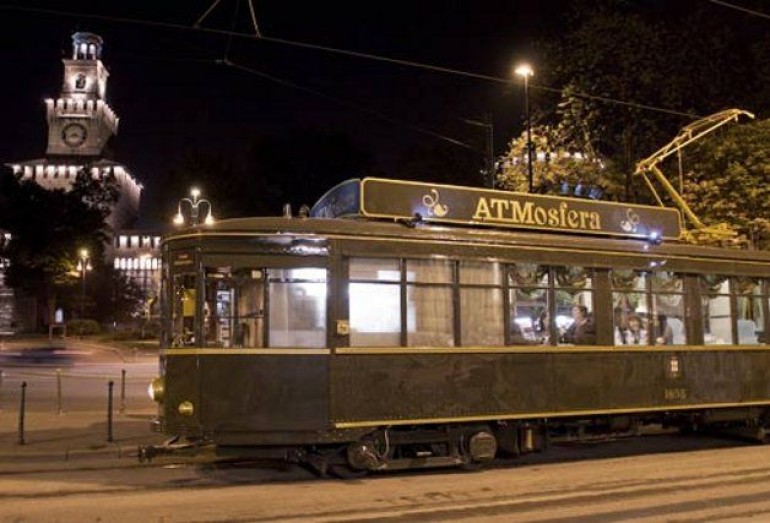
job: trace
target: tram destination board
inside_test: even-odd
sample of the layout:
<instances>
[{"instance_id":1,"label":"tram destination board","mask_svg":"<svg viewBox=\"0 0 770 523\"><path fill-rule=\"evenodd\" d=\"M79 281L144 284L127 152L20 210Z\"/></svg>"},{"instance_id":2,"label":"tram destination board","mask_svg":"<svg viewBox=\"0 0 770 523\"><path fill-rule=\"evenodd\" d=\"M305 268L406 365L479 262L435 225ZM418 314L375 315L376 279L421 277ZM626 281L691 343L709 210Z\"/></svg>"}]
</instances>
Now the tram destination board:
<instances>
[{"instance_id":1,"label":"tram destination board","mask_svg":"<svg viewBox=\"0 0 770 523\"><path fill-rule=\"evenodd\" d=\"M681 234L681 220L678 210L668 208L589 200L445 185L371 178L347 180L332 189L317 202L310 214L315 217L333 218L350 217L381 219L400 219L439 223L488 226L498 228L533 229L547 231L647 239L678 239Z\"/></svg>"}]
</instances>

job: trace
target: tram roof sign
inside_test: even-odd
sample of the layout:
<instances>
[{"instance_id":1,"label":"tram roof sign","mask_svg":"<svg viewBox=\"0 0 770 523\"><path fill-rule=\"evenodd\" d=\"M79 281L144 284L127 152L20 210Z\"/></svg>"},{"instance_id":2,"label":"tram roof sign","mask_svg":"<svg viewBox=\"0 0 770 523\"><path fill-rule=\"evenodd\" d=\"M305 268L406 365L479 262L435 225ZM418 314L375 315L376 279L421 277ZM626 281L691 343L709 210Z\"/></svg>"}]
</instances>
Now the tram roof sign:
<instances>
[{"instance_id":1,"label":"tram roof sign","mask_svg":"<svg viewBox=\"0 0 770 523\"><path fill-rule=\"evenodd\" d=\"M422 222L548 231L634 238L652 240L663 239L678 239L681 234L680 214L676 209L550 196L476 188L375 178L350 179L329 190L313 207L310 216L320 218L358 218L411 220Z\"/></svg>"}]
</instances>

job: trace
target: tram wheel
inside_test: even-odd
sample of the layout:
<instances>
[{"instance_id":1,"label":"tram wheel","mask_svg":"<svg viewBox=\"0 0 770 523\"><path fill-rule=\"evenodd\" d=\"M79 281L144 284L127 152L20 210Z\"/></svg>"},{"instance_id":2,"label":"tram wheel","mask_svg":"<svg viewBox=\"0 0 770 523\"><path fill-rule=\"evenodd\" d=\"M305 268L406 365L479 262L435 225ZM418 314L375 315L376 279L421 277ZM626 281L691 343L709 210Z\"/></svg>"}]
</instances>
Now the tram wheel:
<instances>
[{"instance_id":1,"label":"tram wheel","mask_svg":"<svg viewBox=\"0 0 770 523\"><path fill-rule=\"evenodd\" d=\"M490 430L480 430L478 431L466 433L459 443L459 447L464 458L464 462L461 466L462 470L473 471L481 469L493 462L497 453L498 445L497 440Z\"/></svg>"}]
</instances>

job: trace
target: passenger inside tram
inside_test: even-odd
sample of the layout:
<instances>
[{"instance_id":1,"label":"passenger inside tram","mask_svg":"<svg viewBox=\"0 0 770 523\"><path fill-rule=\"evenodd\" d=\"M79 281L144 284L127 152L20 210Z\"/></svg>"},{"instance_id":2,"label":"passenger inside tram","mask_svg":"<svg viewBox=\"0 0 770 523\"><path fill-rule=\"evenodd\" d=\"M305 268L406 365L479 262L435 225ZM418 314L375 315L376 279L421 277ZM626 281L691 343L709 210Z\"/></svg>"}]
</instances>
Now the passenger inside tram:
<instances>
[{"instance_id":1,"label":"passenger inside tram","mask_svg":"<svg viewBox=\"0 0 770 523\"><path fill-rule=\"evenodd\" d=\"M594 322L592 318L589 314L588 309L585 305L574 305L572 308L572 316L573 322L563 333L562 338L564 343L580 345L591 345L596 344L596 331Z\"/></svg>"}]
</instances>

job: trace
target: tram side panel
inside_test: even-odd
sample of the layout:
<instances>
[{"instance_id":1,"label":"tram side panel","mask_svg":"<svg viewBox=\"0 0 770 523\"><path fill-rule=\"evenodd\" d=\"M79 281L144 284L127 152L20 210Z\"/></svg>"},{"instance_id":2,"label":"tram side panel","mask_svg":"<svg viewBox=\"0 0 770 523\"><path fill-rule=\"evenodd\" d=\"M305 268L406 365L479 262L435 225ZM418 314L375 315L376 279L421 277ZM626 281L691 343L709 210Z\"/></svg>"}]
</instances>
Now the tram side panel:
<instances>
[{"instance_id":1,"label":"tram side panel","mask_svg":"<svg viewBox=\"0 0 770 523\"><path fill-rule=\"evenodd\" d=\"M328 412L328 355L228 355L224 348L221 355L205 355L197 357L174 357L168 366L168 381L174 384L168 403L167 418L170 426L188 427L199 426L202 435L220 445L245 445L287 443L294 439L301 443L307 437L302 435L325 430L329 427ZM191 402L196 406L192 415L180 414L178 406L185 401ZM193 392L196 382L200 393Z\"/></svg>"},{"instance_id":2,"label":"tram side panel","mask_svg":"<svg viewBox=\"0 0 770 523\"><path fill-rule=\"evenodd\" d=\"M527 418L690 409L770 403L770 351L574 351L566 350L537 353L474 354L338 354L333 358L331 369L332 383L331 404L332 420L342 427L396 423L443 421L461 421L468 419Z\"/></svg>"},{"instance_id":3,"label":"tram side panel","mask_svg":"<svg viewBox=\"0 0 770 523\"><path fill-rule=\"evenodd\" d=\"M200 405L201 393L200 387L199 360L198 355L170 356L166 355L165 360L165 368L164 373L165 389L163 403L164 414L163 419L166 433L181 436L198 437L202 436L199 418L199 413L194 410ZM186 404L192 405L192 411L183 412Z\"/></svg>"}]
</instances>

